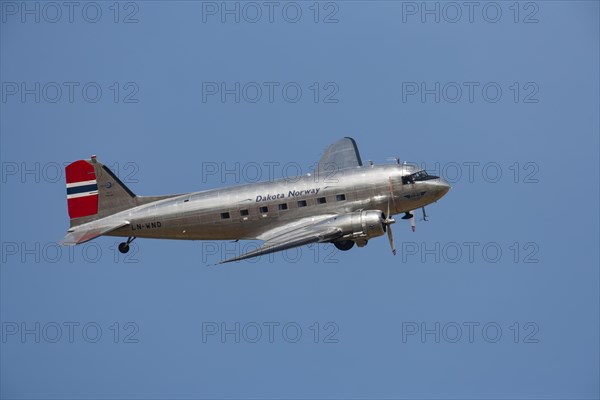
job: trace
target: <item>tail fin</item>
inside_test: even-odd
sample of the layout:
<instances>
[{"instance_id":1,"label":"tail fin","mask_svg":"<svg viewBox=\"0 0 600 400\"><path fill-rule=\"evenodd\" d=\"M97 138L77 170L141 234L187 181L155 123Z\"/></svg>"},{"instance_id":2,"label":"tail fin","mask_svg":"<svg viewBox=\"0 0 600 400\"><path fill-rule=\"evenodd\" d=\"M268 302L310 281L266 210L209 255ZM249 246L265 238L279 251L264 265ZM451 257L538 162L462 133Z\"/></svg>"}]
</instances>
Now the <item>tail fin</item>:
<instances>
[{"instance_id":1,"label":"tail fin","mask_svg":"<svg viewBox=\"0 0 600 400\"><path fill-rule=\"evenodd\" d=\"M90 160L77 160L66 167L67 199L71 227L79 225L134 207L138 205L135 194L121 182L117 176L105 166L96 160L96 156L92 156Z\"/></svg>"}]
</instances>

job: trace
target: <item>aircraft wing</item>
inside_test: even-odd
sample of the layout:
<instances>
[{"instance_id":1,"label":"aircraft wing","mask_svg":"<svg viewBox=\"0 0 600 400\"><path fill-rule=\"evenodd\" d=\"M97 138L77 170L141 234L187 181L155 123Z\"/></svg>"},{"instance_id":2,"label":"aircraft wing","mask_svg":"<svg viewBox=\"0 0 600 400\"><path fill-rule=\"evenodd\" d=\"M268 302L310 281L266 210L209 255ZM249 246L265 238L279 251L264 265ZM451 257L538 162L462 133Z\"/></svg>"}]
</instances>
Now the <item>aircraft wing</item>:
<instances>
[{"instance_id":1,"label":"aircraft wing","mask_svg":"<svg viewBox=\"0 0 600 400\"><path fill-rule=\"evenodd\" d=\"M335 220L335 215L308 222L305 220L300 222L296 221L263 234L260 238L268 238L261 247L236 257L235 257L216 263L221 264L241 260L285 250L292 248L314 243L322 243L331 241L342 236L342 230L333 224Z\"/></svg>"},{"instance_id":2,"label":"aircraft wing","mask_svg":"<svg viewBox=\"0 0 600 400\"><path fill-rule=\"evenodd\" d=\"M83 243L110 232L122 227L130 224L130 221L119 221L111 223L85 227L84 225L77 227L72 231L67 233L66 237L61 241L61 245L74 245Z\"/></svg>"},{"instance_id":3,"label":"aircraft wing","mask_svg":"<svg viewBox=\"0 0 600 400\"><path fill-rule=\"evenodd\" d=\"M361 158L355 140L349 137L345 137L331 144L325 151L319 162L317 170L319 173L336 171L338 170L362 166Z\"/></svg>"}]
</instances>

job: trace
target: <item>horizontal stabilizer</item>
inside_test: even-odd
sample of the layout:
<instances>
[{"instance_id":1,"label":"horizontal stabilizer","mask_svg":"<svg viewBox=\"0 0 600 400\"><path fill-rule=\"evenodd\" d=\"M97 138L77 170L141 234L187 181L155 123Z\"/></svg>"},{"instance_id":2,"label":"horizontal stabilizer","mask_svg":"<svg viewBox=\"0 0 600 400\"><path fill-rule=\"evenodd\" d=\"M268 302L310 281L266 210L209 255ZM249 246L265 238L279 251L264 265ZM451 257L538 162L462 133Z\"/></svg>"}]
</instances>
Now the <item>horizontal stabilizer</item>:
<instances>
[{"instance_id":1,"label":"horizontal stabilizer","mask_svg":"<svg viewBox=\"0 0 600 400\"><path fill-rule=\"evenodd\" d=\"M129 221L121 221L119 222L115 222L111 224L105 225L99 225L86 227L84 226L77 227L71 232L69 232L61 242L61 245L68 245L68 246L80 244L86 242L95 238L113 231L122 227L130 224Z\"/></svg>"}]
</instances>

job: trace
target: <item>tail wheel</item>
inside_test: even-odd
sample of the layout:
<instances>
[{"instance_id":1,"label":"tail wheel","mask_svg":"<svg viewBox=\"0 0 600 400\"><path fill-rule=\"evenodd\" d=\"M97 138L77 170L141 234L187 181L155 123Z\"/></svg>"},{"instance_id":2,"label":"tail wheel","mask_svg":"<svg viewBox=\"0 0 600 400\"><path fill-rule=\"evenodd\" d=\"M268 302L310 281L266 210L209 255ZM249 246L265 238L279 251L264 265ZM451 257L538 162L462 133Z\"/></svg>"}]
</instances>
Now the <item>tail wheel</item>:
<instances>
[{"instance_id":1,"label":"tail wheel","mask_svg":"<svg viewBox=\"0 0 600 400\"><path fill-rule=\"evenodd\" d=\"M128 252L130 247L129 246L130 243L134 240L135 240L135 237L129 237L127 241L125 242L120 243L118 247L119 251L124 254Z\"/></svg>"},{"instance_id":2,"label":"tail wheel","mask_svg":"<svg viewBox=\"0 0 600 400\"><path fill-rule=\"evenodd\" d=\"M125 242L123 242L119 244L118 248L120 252L124 254L128 252L129 250L129 245Z\"/></svg>"},{"instance_id":3,"label":"tail wheel","mask_svg":"<svg viewBox=\"0 0 600 400\"><path fill-rule=\"evenodd\" d=\"M335 247L339 250L343 251L347 251L351 249L354 245L355 244L354 241L350 240L345 240L341 241L337 241L333 243Z\"/></svg>"}]
</instances>

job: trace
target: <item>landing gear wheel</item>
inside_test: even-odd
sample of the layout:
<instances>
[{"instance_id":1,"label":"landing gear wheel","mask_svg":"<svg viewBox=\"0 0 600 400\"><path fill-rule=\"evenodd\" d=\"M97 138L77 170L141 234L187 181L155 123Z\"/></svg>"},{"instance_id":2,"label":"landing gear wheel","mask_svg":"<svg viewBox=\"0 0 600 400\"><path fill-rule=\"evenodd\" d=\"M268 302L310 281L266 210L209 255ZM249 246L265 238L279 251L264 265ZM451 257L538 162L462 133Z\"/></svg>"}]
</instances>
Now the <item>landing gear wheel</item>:
<instances>
[{"instance_id":1,"label":"landing gear wheel","mask_svg":"<svg viewBox=\"0 0 600 400\"><path fill-rule=\"evenodd\" d=\"M350 240L345 240L341 241L338 241L333 243L335 247L339 250L343 251L347 251L351 249L354 245L355 244L354 241Z\"/></svg>"},{"instance_id":2,"label":"landing gear wheel","mask_svg":"<svg viewBox=\"0 0 600 400\"><path fill-rule=\"evenodd\" d=\"M129 244L137 237L129 237L126 242L123 242L119 244L118 248L120 252L124 254L128 252L129 250Z\"/></svg>"},{"instance_id":3,"label":"landing gear wheel","mask_svg":"<svg viewBox=\"0 0 600 400\"><path fill-rule=\"evenodd\" d=\"M129 251L129 247L128 243L124 242L123 242L119 244L118 248L120 252L124 254L128 252Z\"/></svg>"}]
</instances>

